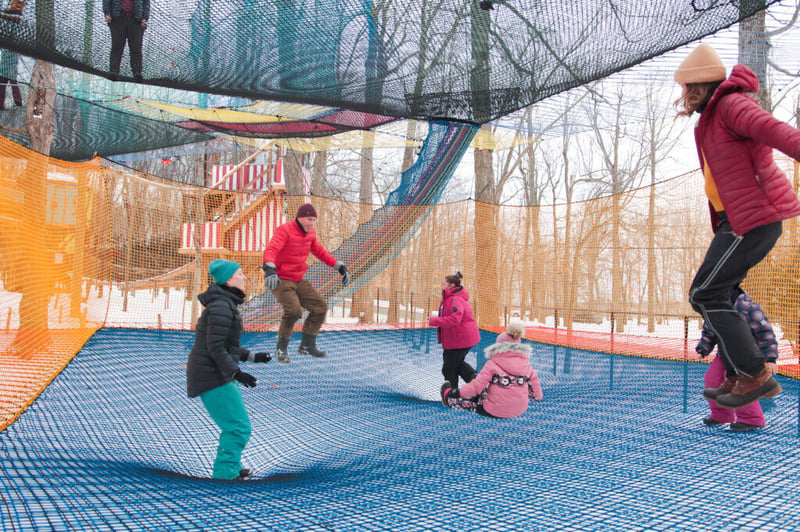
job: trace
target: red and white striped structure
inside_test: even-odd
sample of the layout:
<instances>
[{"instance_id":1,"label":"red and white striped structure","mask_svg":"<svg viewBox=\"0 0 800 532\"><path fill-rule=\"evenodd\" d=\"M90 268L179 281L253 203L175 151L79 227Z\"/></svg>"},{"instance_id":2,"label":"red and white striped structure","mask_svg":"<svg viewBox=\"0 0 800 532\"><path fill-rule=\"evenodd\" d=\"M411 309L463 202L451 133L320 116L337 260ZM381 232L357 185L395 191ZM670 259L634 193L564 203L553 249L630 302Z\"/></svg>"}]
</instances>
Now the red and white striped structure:
<instances>
[{"instance_id":1,"label":"red and white striped structure","mask_svg":"<svg viewBox=\"0 0 800 532\"><path fill-rule=\"evenodd\" d=\"M255 164L241 165L235 172L236 165L214 165L211 170L210 183L211 188L230 191L253 192L258 192L271 190L275 193L285 192L285 185L282 173L282 160L278 159L275 164Z\"/></svg>"},{"instance_id":2,"label":"red and white striped structure","mask_svg":"<svg viewBox=\"0 0 800 532\"><path fill-rule=\"evenodd\" d=\"M213 165L210 180L211 189L245 193L235 195L233 217L226 220L204 223L201 247L201 251L262 253L276 228L285 221L283 193L286 191L282 169L282 160L278 159L275 164L264 164L242 165L237 168L233 165ZM179 253L188 254L195 253L196 223L184 223L182 229L182 238ZM270 191L269 195L259 193Z\"/></svg>"},{"instance_id":3,"label":"red and white striped structure","mask_svg":"<svg viewBox=\"0 0 800 532\"><path fill-rule=\"evenodd\" d=\"M275 196L274 200L257 211L242 224L226 235L226 246L230 249L237 252L255 252L262 253L276 228L286 221L283 196Z\"/></svg>"},{"instance_id":4,"label":"red and white striped structure","mask_svg":"<svg viewBox=\"0 0 800 532\"><path fill-rule=\"evenodd\" d=\"M220 238L222 230L222 224L218 222L206 222L202 224L202 239L200 243L202 251L227 251L224 246L220 245ZM199 224L189 223L184 223L182 229L181 247L178 251L179 253L190 254L195 252L196 226Z\"/></svg>"}]
</instances>

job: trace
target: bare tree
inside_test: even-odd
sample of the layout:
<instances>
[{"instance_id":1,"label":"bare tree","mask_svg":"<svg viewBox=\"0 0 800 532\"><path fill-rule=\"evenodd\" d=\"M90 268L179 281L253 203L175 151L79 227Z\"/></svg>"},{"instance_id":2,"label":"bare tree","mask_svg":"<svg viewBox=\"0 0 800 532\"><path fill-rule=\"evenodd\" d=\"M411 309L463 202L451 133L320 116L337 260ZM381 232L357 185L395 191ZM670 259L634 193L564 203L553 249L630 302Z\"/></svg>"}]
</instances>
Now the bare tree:
<instances>
[{"instance_id":1,"label":"bare tree","mask_svg":"<svg viewBox=\"0 0 800 532\"><path fill-rule=\"evenodd\" d=\"M677 125L669 111L670 104L666 99L660 98L654 80L645 87L643 133L640 146L641 152L646 158L646 165L650 175L650 181L647 222L648 226L647 234L648 238L647 247L647 297L648 332L655 332L656 311L663 306L659 304L657 288L658 284L656 248L655 241L658 228L656 206L656 185L658 177L657 170L659 166L678 143L678 135L674 133Z\"/></svg>"},{"instance_id":2,"label":"bare tree","mask_svg":"<svg viewBox=\"0 0 800 532\"><path fill-rule=\"evenodd\" d=\"M770 45L768 35L766 31L766 0L755 0L749 7L753 4L760 4L761 10L753 15L742 20L739 24L739 62L748 65L757 76L759 81L759 89L755 96L761 107L768 111L772 110L771 96L767 81L767 70ZM741 10L745 9L744 5L740 5Z\"/></svg>"},{"instance_id":3,"label":"bare tree","mask_svg":"<svg viewBox=\"0 0 800 532\"><path fill-rule=\"evenodd\" d=\"M616 313L615 331L623 331L625 320L619 313L627 310L627 295L624 289L622 270L623 258L622 253L622 219L621 214L624 206L622 193L635 187L641 182L643 169L649 159L647 155L632 149L630 139L636 139L636 134L629 133L626 110L632 105L631 99L627 98L621 86L612 91L599 92L597 84L590 88L590 104L587 108L587 114L592 124L595 143L593 144L599 154L602 174L596 175L587 180L595 185L595 192L599 194L609 194L612 202L611 213L612 290L611 294L612 306L611 311Z\"/></svg>"}]
</instances>

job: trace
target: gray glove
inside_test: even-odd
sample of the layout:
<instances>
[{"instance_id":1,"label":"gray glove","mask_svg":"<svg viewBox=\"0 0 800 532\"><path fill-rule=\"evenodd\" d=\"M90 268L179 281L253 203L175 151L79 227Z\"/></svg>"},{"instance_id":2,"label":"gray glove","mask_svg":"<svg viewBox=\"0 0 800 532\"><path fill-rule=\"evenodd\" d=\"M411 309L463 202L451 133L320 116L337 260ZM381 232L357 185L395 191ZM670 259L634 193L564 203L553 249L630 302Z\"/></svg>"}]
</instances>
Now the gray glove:
<instances>
[{"instance_id":1,"label":"gray glove","mask_svg":"<svg viewBox=\"0 0 800 532\"><path fill-rule=\"evenodd\" d=\"M348 270L346 266L341 261L337 261L334 266L334 270L335 268L342 276L342 286L348 286L350 279L350 275Z\"/></svg>"},{"instance_id":2,"label":"gray glove","mask_svg":"<svg viewBox=\"0 0 800 532\"><path fill-rule=\"evenodd\" d=\"M280 280L276 272L275 264L270 262L264 263L261 267L264 272L264 283L266 288L271 291L275 290L279 284Z\"/></svg>"}]
</instances>

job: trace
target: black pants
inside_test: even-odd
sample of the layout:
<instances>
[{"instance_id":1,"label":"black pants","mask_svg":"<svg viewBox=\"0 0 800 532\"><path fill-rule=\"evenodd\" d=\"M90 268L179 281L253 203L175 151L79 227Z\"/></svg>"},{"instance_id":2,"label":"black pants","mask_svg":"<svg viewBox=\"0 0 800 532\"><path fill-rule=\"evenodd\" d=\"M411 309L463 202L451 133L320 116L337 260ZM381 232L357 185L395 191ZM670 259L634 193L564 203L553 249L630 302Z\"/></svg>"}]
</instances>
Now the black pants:
<instances>
[{"instance_id":1,"label":"black pants","mask_svg":"<svg viewBox=\"0 0 800 532\"><path fill-rule=\"evenodd\" d=\"M109 24L111 35L110 72L119 74L122 55L127 41L130 55L130 63L133 75L141 75L143 58L142 51L144 29L139 21L130 16L121 15L113 18Z\"/></svg>"},{"instance_id":2,"label":"black pants","mask_svg":"<svg viewBox=\"0 0 800 532\"><path fill-rule=\"evenodd\" d=\"M729 376L742 373L750 378L764 369L764 358L744 317L733 306L733 296L751 268L758 264L771 250L782 233L782 222L777 222L755 228L741 236L734 234L726 216L721 212L722 217L705 257L691 285L689 299L694 310L701 314L706 324L718 339L718 350Z\"/></svg>"},{"instance_id":3,"label":"black pants","mask_svg":"<svg viewBox=\"0 0 800 532\"><path fill-rule=\"evenodd\" d=\"M464 361L465 357L470 352L471 347L459 349L445 349L443 352L443 362L442 373L445 380L450 382L453 387L457 389L459 376L466 382L470 382L475 377L476 373L474 368Z\"/></svg>"}]
</instances>

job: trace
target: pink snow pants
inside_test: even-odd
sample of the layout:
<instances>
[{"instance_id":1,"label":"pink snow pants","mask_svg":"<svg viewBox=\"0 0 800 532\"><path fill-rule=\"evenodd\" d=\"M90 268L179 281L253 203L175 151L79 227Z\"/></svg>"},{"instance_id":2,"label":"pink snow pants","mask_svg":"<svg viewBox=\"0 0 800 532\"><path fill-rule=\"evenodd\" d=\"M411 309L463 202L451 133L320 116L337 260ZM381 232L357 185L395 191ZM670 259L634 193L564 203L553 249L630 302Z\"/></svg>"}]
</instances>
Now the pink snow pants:
<instances>
[{"instance_id":1,"label":"pink snow pants","mask_svg":"<svg viewBox=\"0 0 800 532\"><path fill-rule=\"evenodd\" d=\"M762 409L758 400L745 407L738 409L727 409L720 407L715 401L709 401L709 405L711 410L711 418L721 423L725 423L740 422L761 427L765 427L765 422ZM718 388L727 378L725 367L721 359L716 355L708 368L704 377L704 384L706 388Z\"/></svg>"}]
</instances>

